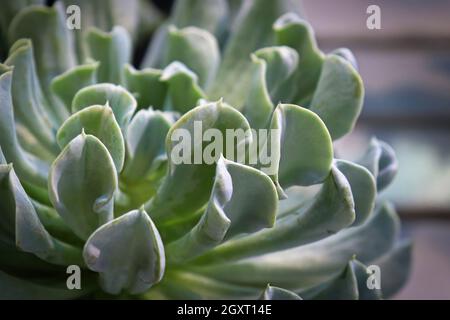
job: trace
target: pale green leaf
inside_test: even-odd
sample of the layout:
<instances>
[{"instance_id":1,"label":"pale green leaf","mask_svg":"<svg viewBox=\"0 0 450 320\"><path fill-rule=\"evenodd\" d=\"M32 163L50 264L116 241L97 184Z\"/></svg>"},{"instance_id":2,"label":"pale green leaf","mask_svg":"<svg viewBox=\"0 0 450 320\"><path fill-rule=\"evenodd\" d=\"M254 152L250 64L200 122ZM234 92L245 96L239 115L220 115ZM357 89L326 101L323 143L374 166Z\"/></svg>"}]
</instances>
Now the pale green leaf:
<instances>
[{"instance_id":1,"label":"pale green leaf","mask_svg":"<svg viewBox=\"0 0 450 320\"><path fill-rule=\"evenodd\" d=\"M279 98L284 100L291 101L302 106L308 106L312 98L320 77L324 56L322 52L318 49L313 30L309 23L294 13L290 12L282 16L275 22L273 26L276 36L276 44L291 47L297 51L299 58L298 66L296 72L292 75L291 80L284 88L280 88Z\"/></svg>"},{"instance_id":2,"label":"pale green leaf","mask_svg":"<svg viewBox=\"0 0 450 320\"><path fill-rule=\"evenodd\" d=\"M331 172L325 181L319 193L314 197L309 205L303 207L297 212L278 220L276 224L273 228L267 229L242 237L236 239L232 239L203 256L199 258L201 262L211 261L226 261L239 259L291 248L302 245L325 238L336 233L342 229L349 226L355 220L354 204L351 191L350 186L344 175L333 165Z\"/></svg>"},{"instance_id":3,"label":"pale green leaf","mask_svg":"<svg viewBox=\"0 0 450 320\"><path fill-rule=\"evenodd\" d=\"M99 0L95 1L87 0L63 0L66 8L72 5L76 5L80 7L80 29L70 30L74 35L76 42L76 49L79 63L85 62L88 53L86 48L87 44L85 39L90 27L95 27L104 31L109 31L115 26L123 26L136 41L139 34L140 20L140 15L144 9L141 0L130 0L126 1L120 0ZM73 14L68 16L68 21L72 23ZM147 20L155 17L150 16L145 16ZM145 14L149 13L145 10Z\"/></svg>"},{"instance_id":4,"label":"pale green leaf","mask_svg":"<svg viewBox=\"0 0 450 320\"><path fill-rule=\"evenodd\" d=\"M162 162L167 161L167 156L165 150L165 138L172 124L172 120L165 113L150 109L146 110L140 110L133 118L129 126L126 137L127 155L126 165L122 174L122 178L128 183L133 184L151 178L152 171L160 167Z\"/></svg>"},{"instance_id":5,"label":"pale green leaf","mask_svg":"<svg viewBox=\"0 0 450 320\"><path fill-rule=\"evenodd\" d=\"M14 246L16 245L26 252L36 253L38 255L42 254L51 248L52 243L48 234L40 222L32 205L15 174L12 165L0 165L0 196L2 200L1 205L0 228L1 232L0 234L2 242Z\"/></svg>"},{"instance_id":6,"label":"pale green leaf","mask_svg":"<svg viewBox=\"0 0 450 320\"><path fill-rule=\"evenodd\" d=\"M25 153L18 141L16 133L16 128L14 119L11 84L12 86L12 71L8 71L0 75L0 143L4 155L8 162L14 163L15 169L19 177L30 184L33 184L40 188L46 188L47 184L48 165L40 160L32 156Z\"/></svg>"},{"instance_id":7,"label":"pale green leaf","mask_svg":"<svg viewBox=\"0 0 450 320\"><path fill-rule=\"evenodd\" d=\"M300 12L298 1L284 0L277 1L269 0L256 0L254 1L244 1L234 22L224 51L222 63L220 67L215 81L208 91L212 99L217 99L221 97L225 97L227 102L239 109L243 107L248 90L251 76L251 65L250 54L259 48L264 47L274 42L274 34L272 31L272 23L281 15L289 11Z\"/></svg>"},{"instance_id":8,"label":"pale green leaf","mask_svg":"<svg viewBox=\"0 0 450 320\"><path fill-rule=\"evenodd\" d=\"M83 131L98 138L105 146L108 150L114 162L117 172L121 171L124 163L125 155L125 145L121 130L115 118L112 109L107 105L104 106L100 105L95 105L81 110L74 114L65 121L58 131L57 136L57 140L60 147L63 148L67 145Z\"/></svg>"},{"instance_id":9,"label":"pale green leaf","mask_svg":"<svg viewBox=\"0 0 450 320\"><path fill-rule=\"evenodd\" d=\"M348 61L353 67L356 70L358 70L358 65L355 57L352 51L347 48L339 48L332 51L331 54L333 54L341 57Z\"/></svg>"},{"instance_id":10,"label":"pale green leaf","mask_svg":"<svg viewBox=\"0 0 450 320\"><path fill-rule=\"evenodd\" d=\"M287 46L275 46L273 47L268 47L260 49L254 53L257 57L266 61L267 66L266 77L267 87L271 97L272 101L279 102L287 102L283 96L283 91L291 85L288 82L290 78L297 69L299 61L299 57L297 51Z\"/></svg>"},{"instance_id":11,"label":"pale green leaf","mask_svg":"<svg viewBox=\"0 0 450 320\"><path fill-rule=\"evenodd\" d=\"M152 40L149 46L143 59L142 66L144 68L164 68L164 59L166 55L167 51L168 28L170 24L167 20L159 26L154 33L152 37Z\"/></svg>"},{"instance_id":12,"label":"pale green leaf","mask_svg":"<svg viewBox=\"0 0 450 320\"><path fill-rule=\"evenodd\" d=\"M142 66L146 67L161 68L165 67L165 58L167 54L168 46L168 39L169 35L168 30L169 25L174 25L179 28L194 27L205 30L217 36L221 36L223 27L222 25L225 20L227 13L227 5L226 0L211 0L207 1L199 0L181 0L175 2L171 17L156 30L153 36L152 41L145 55Z\"/></svg>"},{"instance_id":13,"label":"pale green leaf","mask_svg":"<svg viewBox=\"0 0 450 320\"><path fill-rule=\"evenodd\" d=\"M113 196L117 186L117 175L114 163L107 149L98 138L82 133L69 143L55 161L52 166L49 178L49 190L51 202L63 219L81 239L85 239L100 226L113 218Z\"/></svg>"},{"instance_id":14,"label":"pale green leaf","mask_svg":"<svg viewBox=\"0 0 450 320\"><path fill-rule=\"evenodd\" d=\"M167 220L176 216L187 216L193 214L204 206L208 200L213 184L215 172L215 163L210 164L203 161L204 148L210 144L197 137L199 130L194 134L195 126L204 132L208 129L217 129L224 138L227 129L233 129L246 131L250 128L247 120L238 111L222 102L218 101L196 107L181 117L172 127L167 135L166 148L169 161L169 171L157 193L150 203L146 205L147 211L157 221ZM172 160L172 151L177 156L185 152L188 159L176 165ZM183 141L184 137L173 136L174 132L181 133L187 132L191 137L190 141ZM246 137L237 139L235 146L241 145L246 146L249 142ZM218 141L218 145L221 150L226 150L225 141ZM219 158L220 154L215 154L215 161Z\"/></svg>"},{"instance_id":15,"label":"pale green leaf","mask_svg":"<svg viewBox=\"0 0 450 320\"><path fill-rule=\"evenodd\" d=\"M327 55L324 60L321 73L316 90L312 98L310 109L319 115L326 125L333 139L337 139L352 131L358 117L361 111L364 97L364 89L362 81L358 73L349 62L338 56L334 55Z\"/></svg>"},{"instance_id":16,"label":"pale green leaf","mask_svg":"<svg viewBox=\"0 0 450 320\"><path fill-rule=\"evenodd\" d=\"M334 278L308 290L299 293L306 299L323 300L358 300L359 296L358 291L358 284L351 261L349 262L343 271Z\"/></svg>"},{"instance_id":17,"label":"pale green leaf","mask_svg":"<svg viewBox=\"0 0 450 320\"><path fill-rule=\"evenodd\" d=\"M398 170L398 161L396 157L395 152L388 144L382 141L375 138L372 138L368 148L363 156L359 161L359 163L368 169L375 177L378 191L385 189L393 180Z\"/></svg>"},{"instance_id":18,"label":"pale green leaf","mask_svg":"<svg viewBox=\"0 0 450 320\"><path fill-rule=\"evenodd\" d=\"M56 264L80 264L81 250L52 238L42 224L31 202L18 179L11 165L0 165L0 197L2 201L0 205L0 242L12 248L18 248L25 252L31 253L46 261Z\"/></svg>"},{"instance_id":19,"label":"pale green leaf","mask_svg":"<svg viewBox=\"0 0 450 320\"><path fill-rule=\"evenodd\" d=\"M72 112L74 113L92 105L104 105L108 103L114 113L115 118L122 130L124 132L137 106L137 103L135 99L126 89L121 86L107 83L102 83L89 86L82 89L75 95L72 104Z\"/></svg>"},{"instance_id":20,"label":"pale green leaf","mask_svg":"<svg viewBox=\"0 0 450 320\"><path fill-rule=\"evenodd\" d=\"M220 64L220 54L218 45L214 36L205 30L194 27L188 27L181 29L171 26L169 30L168 48L166 60L166 65L174 61L178 61L184 64L198 76L198 82L201 87L207 87L214 77Z\"/></svg>"},{"instance_id":21,"label":"pale green leaf","mask_svg":"<svg viewBox=\"0 0 450 320\"><path fill-rule=\"evenodd\" d=\"M265 60L261 59L254 55L252 55L251 79L250 80L249 89L245 104L243 108L243 113L248 120L252 128L257 129L266 128L270 120L274 107L267 88L266 78L267 66Z\"/></svg>"},{"instance_id":22,"label":"pale green leaf","mask_svg":"<svg viewBox=\"0 0 450 320\"><path fill-rule=\"evenodd\" d=\"M256 169L221 158L217 163L216 175L209 202L203 215L195 227L188 234L167 246L168 259L177 262L192 259L219 244L226 238L230 238L236 235L255 232L264 228L270 228L274 225L278 199L275 187L269 177Z\"/></svg>"},{"instance_id":23,"label":"pale green leaf","mask_svg":"<svg viewBox=\"0 0 450 320\"><path fill-rule=\"evenodd\" d=\"M260 300L302 300L302 298L295 293L291 291L284 289L268 285L266 289L264 291L260 298Z\"/></svg>"},{"instance_id":24,"label":"pale green leaf","mask_svg":"<svg viewBox=\"0 0 450 320\"><path fill-rule=\"evenodd\" d=\"M2 151L1 146L0 147L0 164L6 164L6 160Z\"/></svg>"},{"instance_id":25,"label":"pale green leaf","mask_svg":"<svg viewBox=\"0 0 450 320\"><path fill-rule=\"evenodd\" d=\"M66 25L66 18L65 9L61 2L57 2L53 7L39 6L30 6L21 11L11 22L8 33L10 42L23 38L28 38L32 40L37 72L43 91L53 105L53 112L59 123L63 122L68 115L67 110L53 100L50 90L50 84L53 78L74 67L76 62L72 36Z\"/></svg>"},{"instance_id":26,"label":"pale green leaf","mask_svg":"<svg viewBox=\"0 0 450 320\"><path fill-rule=\"evenodd\" d=\"M30 40L22 39L14 43L8 58L5 62L5 64L13 67L12 93L14 108L14 114L16 121L27 127L38 140L40 145L52 152L56 152L54 133L56 121L54 117L54 112L48 101L44 96L36 74L32 45Z\"/></svg>"},{"instance_id":27,"label":"pale green leaf","mask_svg":"<svg viewBox=\"0 0 450 320\"><path fill-rule=\"evenodd\" d=\"M160 78L162 74L162 70L148 68L140 70L136 70L130 65L126 65L124 73L124 83L126 88L135 96L137 103L139 109L145 109L149 107L156 109L163 109L165 99L167 92L167 83L160 81Z\"/></svg>"},{"instance_id":28,"label":"pale green leaf","mask_svg":"<svg viewBox=\"0 0 450 320\"><path fill-rule=\"evenodd\" d=\"M325 239L299 247L258 256L256 252L254 257L236 261L225 259L220 263L194 266L187 268L222 281L228 281L236 285L247 286L264 286L268 282L273 285L297 292L314 287L339 275L348 263L355 255L364 262L371 261L381 256L391 249L399 233L399 223L397 215L389 206L383 205L365 223L360 226L347 229Z\"/></svg>"},{"instance_id":29,"label":"pale green leaf","mask_svg":"<svg viewBox=\"0 0 450 320\"><path fill-rule=\"evenodd\" d=\"M135 210L129 212L97 229L86 242L83 253L86 264L92 270L100 273L100 284L105 291L112 294L119 294L123 289L132 294L143 293L162 279L165 267L164 247L158 232L155 226L145 211L141 210Z\"/></svg>"},{"instance_id":30,"label":"pale green leaf","mask_svg":"<svg viewBox=\"0 0 450 320\"><path fill-rule=\"evenodd\" d=\"M271 122L271 129L277 129L281 131L279 135L279 144L276 146L280 155L279 162L278 176L274 179L279 182L284 189L293 185L310 185L322 182L329 174L332 162L333 152L331 138L322 120L315 114L307 109L295 105L285 104L280 104L275 110Z\"/></svg>"},{"instance_id":31,"label":"pale green leaf","mask_svg":"<svg viewBox=\"0 0 450 320\"><path fill-rule=\"evenodd\" d=\"M191 26L197 27L208 31L213 34L218 34L220 31L221 25L224 21L228 12L227 0L211 0L207 1L199 0L180 0L175 2L172 18L173 19L172 23L180 28Z\"/></svg>"},{"instance_id":32,"label":"pale green leaf","mask_svg":"<svg viewBox=\"0 0 450 320\"><path fill-rule=\"evenodd\" d=\"M76 93L81 89L88 86L95 84L97 81L97 70L100 64L96 62L77 66L54 78L51 83L51 89L54 94L63 102L66 108L70 111L72 101Z\"/></svg>"},{"instance_id":33,"label":"pale green leaf","mask_svg":"<svg viewBox=\"0 0 450 320\"><path fill-rule=\"evenodd\" d=\"M165 110L170 110L177 111L181 113L185 113L195 107L200 99L207 98L198 84L198 76L181 63L176 61L166 67L161 75L160 80L167 83L168 91Z\"/></svg>"},{"instance_id":34,"label":"pale green leaf","mask_svg":"<svg viewBox=\"0 0 450 320\"><path fill-rule=\"evenodd\" d=\"M116 26L108 33L95 28L93 28L87 33L86 38L88 49L88 53L89 57L99 62L98 75L97 75L99 82L107 82L117 84L123 83L123 68L125 64L130 62L131 56L131 40L127 31L122 26Z\"/></svg>"},{"instance_id":35,"label":"pale green leaf","mask_svg":"<svg viewBox=\"0 0 450 320\"><path fill-rule=\"evenodd\" d=\"M358 225L364 222L372 212L375 203L376 189L375 180L370 172L365 168L355 163L344 160L336 160L335 163L337 167L345 176L349 182L355 204L355 209L356 217L354 225Z\"/></svg>"},{"instance_id":36,"label":"pale green leaf","mask_svg":"<svg viewBox=\"0 0 450 320\"><path fill-rule=\"evenodd\" d=\"M217 280L211 277L206 277L200 274L187 272L184 270L177 270L177 272L167 273L160 285L158 285L158 289L162 291L164 299L190 299L229 299L229 297L235 297L238 299L250 299L254 300L260 297L261 289L252 287L235 285L231 283ZM155 299L150 290L145 296L147 299Z\"/></svg>"}]
</instances>

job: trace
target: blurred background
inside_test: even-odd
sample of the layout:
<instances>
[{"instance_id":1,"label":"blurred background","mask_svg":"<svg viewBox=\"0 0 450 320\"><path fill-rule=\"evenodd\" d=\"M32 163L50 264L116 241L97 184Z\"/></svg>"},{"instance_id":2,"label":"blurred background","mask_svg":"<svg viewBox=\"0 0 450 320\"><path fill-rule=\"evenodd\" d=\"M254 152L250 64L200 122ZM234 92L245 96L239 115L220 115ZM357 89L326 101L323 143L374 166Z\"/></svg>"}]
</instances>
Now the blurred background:
<instances>
[{"instance_id":1,"label":"blurred background","mask_svg":"<svg viewBox=\"0 0 450 320\"><path fill-rule=\"evenodd\" d=\"M339 1L321 0L302 0L306 17L315 29L319 45L322 50L329 52L338 47L348 47L355 54L366 91L365 105L356 130L339 141L337 149L339 156L355 159L360 156L372 135L390 143L396 151L399 162L399 171L394 183L380 195L395 202L402 219L405 236L412 238L414 243L413 266L409 284L395 297L399 299L450 299L450 1L446 0L343 0ZM379 5L381 15L381 30L369 30L365 24L369 15L366 11L369 5Z\"/></svg>"}]
</instances>

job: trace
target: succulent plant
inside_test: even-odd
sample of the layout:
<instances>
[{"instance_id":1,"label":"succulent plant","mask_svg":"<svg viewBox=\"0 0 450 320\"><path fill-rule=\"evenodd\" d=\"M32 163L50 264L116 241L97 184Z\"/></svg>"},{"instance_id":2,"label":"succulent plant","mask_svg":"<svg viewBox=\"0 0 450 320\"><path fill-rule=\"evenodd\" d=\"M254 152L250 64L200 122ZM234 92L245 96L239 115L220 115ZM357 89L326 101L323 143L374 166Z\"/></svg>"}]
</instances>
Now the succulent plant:
<instances>
[{"instance_id":1,"label":"succulent plant","mask_svg":"<svg viewBox=\"0 0 450 320\"><path fill-rule=\"evenodd\" d=\"M333 143L353 129L363 104L364 89L353 54L345 48L325 54L317 46L311 26L302 17L297 1L178 0L170 17L164 20L144 1L95 1L62 1L49 8L36 1L3 1L0 27L5 57L0 70L0 298L51 298L112 297L200 299L256 298L273 299L372 299L392 296L404 283L408 273L411 244L399 241L399 220L391 204L378 202L375 196L391 182L397 169L395 154L387 144L373 138L361 159L355 162L336 158ZM222 134L230 129L277 129L275 137L270 130L257 142L251 134L237 139L238 145L253 146L257 153L271 152L276 172L266 173L260 163L249 163L247 153L240 162L215 153L213 163L175 163L171 157L176 145L173 138L178 128L194 134L195 121ZM64 5L78 4L82 14L82 29L68 30ZM158 23L151 43L140 66L132 66L132 52ZM81 290L66 288L69 266L81 267ZM381 269L381 290L366 285L372 263ZM205 151L206 141L194 140L188 146Z\"/></svg>"}]
</instances>

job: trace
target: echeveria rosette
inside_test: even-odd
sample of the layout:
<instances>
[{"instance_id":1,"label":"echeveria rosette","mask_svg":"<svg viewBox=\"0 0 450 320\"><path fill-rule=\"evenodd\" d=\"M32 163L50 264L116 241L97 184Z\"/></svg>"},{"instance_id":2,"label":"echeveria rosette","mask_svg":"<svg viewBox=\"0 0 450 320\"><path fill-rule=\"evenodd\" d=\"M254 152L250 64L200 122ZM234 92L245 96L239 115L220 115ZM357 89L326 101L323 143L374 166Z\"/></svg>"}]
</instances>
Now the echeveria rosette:
<instances>
[{"instance_id":1,"label":"echeveria rosette","mask_svg":"<svg viewBox=\"0 0 450 320\"><path fill-rule=\"evenodd\" d=\"M25 6L33 1L3 4L13 16L2 17L2 34L9 44L9 52L0 70L0 298L66 298L89 297L179 298L326 299L376 299L393 295L406 280L411 248L409 243L398 244L399 221L391 205L376 201L376 194L391 183L397 169L395 154L387 144L374 138L359 163L334 158L333 142L351 131L361 110L364 90L352 53L342 48L325 55L317 46L311 26L303 20L296 1L255 0L242 2L178 0L171 16L158 27L141 66L131 66L132 52L140 38L139 26L155 26L142 12L157 19L150 9L139 11L140 1L132 1L124 13L129 19L121 19L119 1L77 1L84 19L82 31L70 31L65 27L63 2L57 2L54 7ZM176 128L193 132L195 120L223 134L228 129L280 129L278 136L267 135L255 150L274 154L276 173L265 174L261 164L239 163L217 154L213 163L175 164L171 158ZM66 267L74 264L82 267L82 290L66 289ZM382 272L382 290L371 290L365 286L369 264L378 264ZM254 137L246 136L237 142L248 147L256 143ZM193 141L191 148L207 149L205 142Z\"/></svg>"}]
</instances>

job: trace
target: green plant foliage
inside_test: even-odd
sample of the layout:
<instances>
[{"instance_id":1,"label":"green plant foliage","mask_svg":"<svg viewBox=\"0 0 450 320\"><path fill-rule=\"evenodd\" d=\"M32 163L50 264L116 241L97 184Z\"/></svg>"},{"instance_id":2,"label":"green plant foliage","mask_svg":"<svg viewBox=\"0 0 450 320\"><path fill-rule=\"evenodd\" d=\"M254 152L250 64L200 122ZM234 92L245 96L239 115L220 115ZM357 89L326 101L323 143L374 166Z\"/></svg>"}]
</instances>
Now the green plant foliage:
<instances>
[{"instance_id":1,"label":"green plant foliage","mask_svg":"<svg viewBox=\"0 0 450 320\"><path fill-rule=\"evenodd\" d=\"M0 140L0 298L86 298L104 295L120 298L212 299L245 298L270 300L285 299L380 299L394 295L407 279L411 254L410 243L397 244L400 222L391 205L377 201L377 193L389 185L398 169L394 151L385 143L374 138L358 163L335 158L333 141L351 132L362 108L364 89L353 53L343 47L326 54L318 48L311 25L303 19L297 0L224 1L179 0L167 20L145 1L76 1L83 15L82 30L71 30L65 25L67 1L57 1L53 7L26 0L0 3ZM230 130L246 132L230 147L225 140L197 138L196 125L225 137ZM66 267L78 264L83 278L83 290L66 290ZM366 284L370 264L379 265L383 278L381 290L370 290ZM133 55L151 29L155 30L142 62L133 64ZM177 140L181 129L195 138L184 145L191 153L181 152ZM274 171L269 172L262 161L252 162L252 155L271 154ZM203 155L210 150L213 161L196 162L196 151ZM243 147L245 151L241 159L230 157ZM225 151L212 152L210 141ZM177 153L192 162L176 162Z\"/></svg>"}]
</instances>

